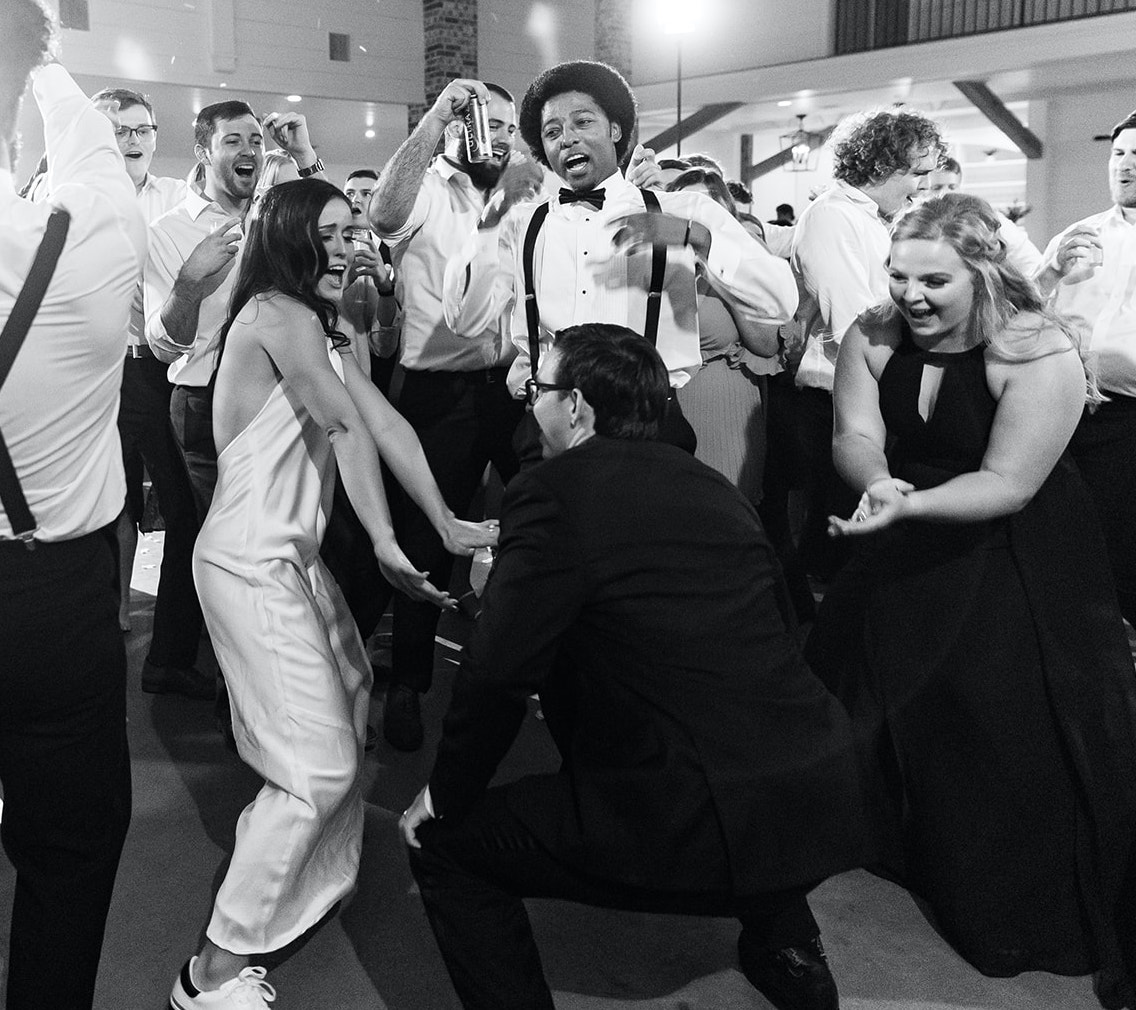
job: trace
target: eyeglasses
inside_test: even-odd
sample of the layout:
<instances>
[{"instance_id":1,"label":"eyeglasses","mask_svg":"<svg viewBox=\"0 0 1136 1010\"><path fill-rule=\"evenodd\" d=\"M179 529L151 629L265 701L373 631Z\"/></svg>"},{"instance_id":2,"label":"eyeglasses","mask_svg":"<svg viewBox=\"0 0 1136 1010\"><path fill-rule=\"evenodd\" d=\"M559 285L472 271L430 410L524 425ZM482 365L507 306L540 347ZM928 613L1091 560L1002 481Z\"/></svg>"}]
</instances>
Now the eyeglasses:
<instances>
[{"instance_id":1,"label":"eyeglasses","mask_svg":"<svg viewBox=\"0 0 1136 1010\"><path fill-rule=\"evenodd\" d=\"M525 380L524 386L526 395L526 400L529 405L535 405L541 393L548 391L568 391L576 387L566 385L541 382L531 377Z\"/></svg>"},{"instance_id":2,"label":"eyeglasses","mask_svg":"<svg viewBox=\"0 0 1136 1010\"><path fill-rule=\"evenodd\" d=\"M151 138L157 133L158 126L150 124L145 124L134 128L123 126L117 127L114 132L117 139L121 140L125 140L134 135L140 140L147 140Z\"/></svg>"}]
</instances>

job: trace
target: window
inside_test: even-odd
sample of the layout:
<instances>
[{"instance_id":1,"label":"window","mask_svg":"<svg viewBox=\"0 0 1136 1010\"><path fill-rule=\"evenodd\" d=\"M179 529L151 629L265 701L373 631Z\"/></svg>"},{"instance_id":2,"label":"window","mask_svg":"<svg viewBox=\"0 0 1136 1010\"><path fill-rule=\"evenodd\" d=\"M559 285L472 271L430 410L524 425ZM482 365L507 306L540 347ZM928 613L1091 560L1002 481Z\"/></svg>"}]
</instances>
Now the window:
<instances>
[{"instance_id":1,"label":"window","mask_svg":"<svg viewBox=\"0 0 1136 1010\"><path fill-rule=\"evenodd\" d=\"M344 62L350 61L350 34L331 32L329 35L329 57L331 61Z\"/></svg>"}]
</instances>

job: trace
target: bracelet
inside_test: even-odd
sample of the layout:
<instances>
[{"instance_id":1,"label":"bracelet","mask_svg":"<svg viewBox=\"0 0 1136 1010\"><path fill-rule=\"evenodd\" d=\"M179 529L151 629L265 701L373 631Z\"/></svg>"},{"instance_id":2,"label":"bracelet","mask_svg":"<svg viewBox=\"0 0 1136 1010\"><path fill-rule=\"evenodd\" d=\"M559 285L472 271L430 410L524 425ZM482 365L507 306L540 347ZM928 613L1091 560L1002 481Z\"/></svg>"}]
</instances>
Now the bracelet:
<instances>
[{"instance_id":1,"label":"bracelet","mask_svg":"<svg viewBox=\"0 0 1136 1010\"><path fill-rule=\"evenodd\" d=\"M688 219L685 232L682 243L683 247L689 246L690 242L692 227L693 223L692 219Z\"/></svg>"},{"instance_id":2,"label":"bracelet","mask_svg":"<svg viewBox=\"0 0 1136 1010\"><path fill-rule=\"evenodd\" d=\"M297 174L302 179L325 170L325 166L321 159L317 156L316 160L312 165L302 168L297 168Z\"/></svg>"}]
</instances>

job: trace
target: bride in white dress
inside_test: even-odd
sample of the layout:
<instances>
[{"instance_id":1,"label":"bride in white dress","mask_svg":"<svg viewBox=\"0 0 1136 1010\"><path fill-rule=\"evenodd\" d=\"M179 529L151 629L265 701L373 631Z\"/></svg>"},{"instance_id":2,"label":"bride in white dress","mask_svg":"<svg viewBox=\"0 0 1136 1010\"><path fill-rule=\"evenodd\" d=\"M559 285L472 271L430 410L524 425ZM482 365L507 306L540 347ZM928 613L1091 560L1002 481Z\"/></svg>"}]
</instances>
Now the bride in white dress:
<instances>
[{"instance_id":1,"label":"bride in white dress","mask_svg":"<svg viewBox=\"0 0 1136 1010\"><path fill-rule=\"evenodd\" d=\"M265 194L252 221L222 340L213 414L218 456L218 484L194 553L194 574L205 617L229 691L236 742L241 758L266 780L262 790L239 818L231 863L217 895L204 947L181 971L170 998L174 1010L263 1006L275 996L262 967L250 967L254 956L281 949L319 921L355 884L362 835L363 805L359 784L372 671L348 608L318 555L338 466L345 489L371 539L381 570L391 584L415 598L450 607L454 601L412 566L395 541L380 472L380 457L433 523L449 550L460 555L496 541L496 524L461 522L446 508L413 430L360 371L346 337L336 330L337 309L352 256L350 204L339 190L322 180L301 180L276 186Z\"/></svg>"}]
</instances>

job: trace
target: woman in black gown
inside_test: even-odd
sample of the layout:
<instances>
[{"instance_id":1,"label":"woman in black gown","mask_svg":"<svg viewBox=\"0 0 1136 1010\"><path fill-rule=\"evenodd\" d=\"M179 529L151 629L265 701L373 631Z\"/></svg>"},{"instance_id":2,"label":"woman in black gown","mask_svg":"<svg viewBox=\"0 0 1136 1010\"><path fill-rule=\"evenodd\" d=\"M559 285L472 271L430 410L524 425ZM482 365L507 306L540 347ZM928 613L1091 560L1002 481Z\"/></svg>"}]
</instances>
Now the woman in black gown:
<instances>
[{"instance_id":1,"label":"woman in black gown","mask_svg":"<svg viewBox=\"0 0 1136 1010\"><path fill-rule=\"evenodd\" d=\"M830 518L832 535L863 537L862 550L828 592L806 650L811 666L848 705L862 739L877 828L879 868L925 900L941 932L980 972L998 977L1035 969L1065 974L1097 973L1097 994L1105 1007L1136 1006L1136 879L1131 866L1136 828L1136 678L1091 505L1065 448L1084 407L1087 379L1073 339L1063 324L1047 312L1034 286L1007 263L993 209L977 198L954 193L919 205L895 224L889 263L892 302L867 312L844 338L836 370L834 457L839 473L864 495L851 519Z\"/></svg>"}]
</instances>

